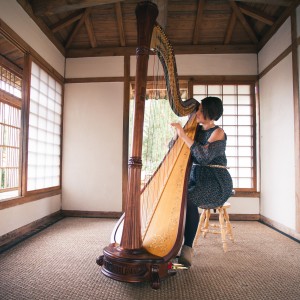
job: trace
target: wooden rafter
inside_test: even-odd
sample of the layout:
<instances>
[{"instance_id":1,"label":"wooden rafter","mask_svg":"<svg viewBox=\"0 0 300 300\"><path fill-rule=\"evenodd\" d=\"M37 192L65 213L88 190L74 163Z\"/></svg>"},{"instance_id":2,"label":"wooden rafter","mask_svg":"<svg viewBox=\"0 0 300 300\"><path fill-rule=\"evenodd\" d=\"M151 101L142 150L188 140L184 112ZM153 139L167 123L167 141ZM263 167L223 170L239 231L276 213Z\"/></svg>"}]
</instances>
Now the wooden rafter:
<instances>
[{"instance_id":1,"label":"wooden rafter","mask_svg":"<svg viewBox=\"0 0 300 300\"><path fill-rule=\"evenodd\" d=\"M290 6L288 6L278 19L276 21L272 27L271 27L267 33L260 41L258 45L258 50L262 49L262 48L268 41L277 30L284 22L290 15L293 10L297 8L297 7L300 3L300 0L294 0Z\"/></svg>"},{"instance_id":2,"label":"wooden rafter","mask_svg":"<svg viewBox=\"0 0 300 300\"><path fill-rule=\"evenodd\" d=\"M125 36L123 22L122 12L121 3L117 2L119 3L115 3L115 10L117 21L118 29L120 40L120 44L122 47L126 46Z\"/></svg>"},{"instance_id":3,"label":"wooden rafter","mask_svg":"<svg viewBox=\"0 0 300 300\"><path fill-rule=\"evenodd\" d=\"M92 47L92 48L96 48L97 47L97 43L96 38L94 32L94 30L90 15L91 14L88 14L85 19L85 24L89 39L90 43Z\"/></svg>"},{"instance_id":4,"label":"wooden rafter","mask_svg":"<svg viewBox=\"0 0 300 300\"><path fill-rule=\"evenodd\" d=\"M205 0L198 0L198 4L196 20L194 30L193 39L193 43L194 45L198 44L199 38L199 34L201 22L202 20L205 3Z\"/></svg>"},{"instance_id":5,"label":"wooden rafter","mask_svg":"<svg viewBox=\"0 0 300 300\"><path fill-rule=\"evenodd\" d=\"M91 8L87 8L81 18L78 22L76 26L69 37L65 46L65 48L69 48L74 38L78 32L81 27L82 27L85 22L85 21L91 10Z\"/></svg>"},{"instance_id":6,"label":"wooden rafter","mask_svg":"<svg viewBox=\"0 0 300 300\"><path fill-rule=\"evenodd\" d=\"M229 44L231 39L234 27L236 23L236 14L233 12L232 12L229 22L226 32L224 40L224 44Z\"/></svg>"},{"instance_id":7,"label":"wooden rafter","mask_svg":"<svg viewBox=\"0 0 300 300\"><path fill-rule=\"evenodd\" d=\"M251 17L268 25L272 26L274 23L274 18L271 17L266 14L265 13L252 8L245 5L239 5L239 7L242 13Z\"/></svg>"},{"instance_id":8,"label":"wooden rafter","mask_svg":"<svg viewBox=\"0 0 300 300\"><path fill-rule=\"evenodd\" d=\"M79 20L82 16L84 12L79 12L81 13L75 12L77 13L72 14L66 18L61 20L58 22L52 25L50 28L52 31L54 33L64 28L69 26L73 23Z\"/></svg>"},{"instance_id":9,"label":"wooden rafter","mask_svg":"<svg viewBox=\"0 0 300 300\"><path fill-rule=\"evenodd\" d=\"M124 0L31 0L31 4L34 14L38 16L47 15L51 15L59 13L63 13L79 9L91 7L105 4L109 4L119 2Z\"/></svg>"},{"instance_id":10,"label":"wooden rafter","mask_svg":"<svg viewBox=\"0 0 300 300\"><path fill-rule=\"evenodd\" d=\"M248 23L238 6L234 1L229 0L229 3L233 11L236 15L239 20L249 36L253 43L256 44L258 43L258 40L255 33L251 27Z\"/></svg>"}]
</instances>

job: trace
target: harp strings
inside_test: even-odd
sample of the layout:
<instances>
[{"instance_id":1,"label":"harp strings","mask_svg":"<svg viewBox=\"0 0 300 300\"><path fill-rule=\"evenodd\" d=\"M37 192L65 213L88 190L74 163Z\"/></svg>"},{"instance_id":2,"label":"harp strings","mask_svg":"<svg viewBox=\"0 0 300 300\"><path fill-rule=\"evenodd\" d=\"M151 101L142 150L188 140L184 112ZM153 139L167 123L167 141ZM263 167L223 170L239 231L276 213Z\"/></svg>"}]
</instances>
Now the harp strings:
<instances>
[{"instance_id":1,"label":"harp strings","mask_svg":"<svg viewBox=\"0 0 300 300\"><path fill-rule=\"evenodd\" d=\"M179 117L175 115L169 104L167 97L165 78L160 73L161 69L159 61L156 56L152 56L153 60L152 74L154 79L151 85L151 90L147 94L149 98L146 100L143 139L143 162L142 177L143 181L141 185L142 189L141 196L141 225L142 237L144 236L157 206L159 203L161 195L166 185L175 160L178 155L183 143L179 141L171 143L174 136L174 130L171 128L170 123L179 121ZM175 147L169 148L173 143ZM163 99L161 95L165 95Z\"/></svg>"}]
</instances>

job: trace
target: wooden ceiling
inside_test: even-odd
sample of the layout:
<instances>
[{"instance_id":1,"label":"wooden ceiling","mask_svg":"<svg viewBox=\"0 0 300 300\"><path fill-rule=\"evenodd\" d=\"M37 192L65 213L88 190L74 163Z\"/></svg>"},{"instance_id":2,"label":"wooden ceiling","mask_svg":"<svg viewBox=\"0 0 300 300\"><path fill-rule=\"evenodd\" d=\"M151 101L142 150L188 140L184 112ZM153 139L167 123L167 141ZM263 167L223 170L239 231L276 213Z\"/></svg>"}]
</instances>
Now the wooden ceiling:
<instances>
[{"instance_id":1,"label":"wooden ceiling","mask_svg":"<svg viewBox=\"0 0 300 300\"><path fill-rule=\"evenodd\" d=\"M176 54L213 53L257 53L287 18L300 1L296 0L241 0L237 1L225 0L152 0L157 4L159 11L158 22L162 25L174 48ZM16 0L63 54L67 57L79 57L96 56L129 55L135 54L137 32L136 27L135 7L140 0ZM14 58L6 54L7 59L14 61ZM0 43L1 56L5 55Z\"/></svg>"}]
</instances>

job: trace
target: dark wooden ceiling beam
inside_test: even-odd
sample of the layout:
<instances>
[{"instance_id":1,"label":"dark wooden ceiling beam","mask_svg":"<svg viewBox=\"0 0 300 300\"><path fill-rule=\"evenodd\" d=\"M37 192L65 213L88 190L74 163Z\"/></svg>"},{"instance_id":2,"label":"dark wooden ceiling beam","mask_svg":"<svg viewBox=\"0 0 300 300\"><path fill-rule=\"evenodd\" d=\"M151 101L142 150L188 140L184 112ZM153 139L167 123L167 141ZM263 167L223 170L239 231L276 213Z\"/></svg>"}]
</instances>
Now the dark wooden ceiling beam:
<instances>
[{"instance_id":1,"label":"dark wooden ceiling beam","mask_svg":"<svg viewBox=\"0 0 300 300\"><path fill-rule=\"evenodd\" d=\"M253 43L256 44L258 43L258 40L255 33L249 24L240 10L237 4L233 1L229 0L229 3L233 11L236 15L239 20L249 36Z\"/></svg>"},{"instance_id":2,"label":"dark wooden ceiling beam","mask_svg":"<svg viewBox=\"0 0 300 300\"><path fill-rule=\"evenodd\" d=\"M80 19L82 16L84 12L77 13L77 12L73 14L72 14L66 18L65 18L54 24L49 28L52 30L53 34L54 33L64 28L69 26Z\"/></svg>"},{"instance_id":3,"label":"dark wooden ceiling beam","mask_svg":"<svg viewBox=\"0 0 300 300\"><path fill-rule=\"evenodd\" d=\"M230 43L233 31L234 28L236 23L236 14L233 12L232 11L228 25L225 36L224 40L224 44L228 44Z\"/></svg>"},{"instance_id":4,"label":"dark wooden ceiling beam","mask_svg":"<svg viewBox=\"0 0 300 300\"><path fill-rule=\"evenodd\" d=\"M92 48L96 48L97 47L97 43L94 31L93 25L91 19L90 14L88 14L85 19L85 24L86 28L90 43Z\"/></svg>"},{"instance_id":5,"label":"dark wooden ceiling beam","mask_svg":"<svg viewBox=\"0 0 300 300\"><path fill-rule=\"evenodd\" d=\"M279 6L290 6L288 5L292 4L293 0L236 0L236 2L249 2L265 4Z\"/></svg>"},{"instance_id":6,"label":"dark wooden ceiling beam","mask_svg":"<svg viewBox=\"0 0 300 300\"><path fill-rule=\"evenodd\" d=\"M157 0L153 2L155 2L158 8L159 13L157 19L157 23L165 30L167 26L168 7L168 0Z\"/></svg>"},{"instance_id":7,"label":"dark wooden ceiling beam","mask_svg":"<svg viewBox=\"0 0 300 300\"><path fill-rule=\"evenodd\" d=\"M242 13L249 16L253 18L270 26L272 26L273 25L275 20L271 17L264 13L246 5L239 5L239 7Z\"/></svg>"},{"instance_id":8,"label":"dark wooden ceiling beam","mask_svg":"<svg viewBox=\"0 0 300 300\"><path fill-rule=\"evenodd\" d=\"M125 36L123 23L123 19L122 12L121 3L117 2L119 3L115 3L115 10L117 22L118 29L120 41L120 44L122 47L126 46Z\"/></svg>"},{"instance_id":9,"label":"dark wooden ceiling beam","mask_svg":"<svg viewBox=\"0 0 300 300\"><path fill-rule=\"evenodd\" d=\"M198 0L197 14L195 24L193 36L193 43L194 45L198 44L199 40L199 35L201 23L203 17L203 13L205 4L205 0Z\"/></svg>"},{"instance_id":10,"label":"dark wooden ceiling beam","mask_svg":"<svg viewBox=\"0 0 300 300\"><path fill-rule=\"evenodd\" d=\"M177 45L173 46L176 55L181 54L216 54L239 53L257 53L257 46L253 44L244 44L240 45ZM70 49L72 48L66 50L66 58L86 57L109 56L136 55L136 47L106 47L104 48L76 49Z\"/></svg>"},{"instance_id":11,"label":"dark wooden ceiling beam","mask_svg":"<svg viewBox=\"0 0 300 300\"><path fill-rule=\"evenodd\" d=\"M119 2L124 0L31 0L31 4L34 14L38 16L47 15L51 15L59 13L63 13L79 9L91 7L101 5L114 3Z\"/></svg>"},{"instance_id":12,"label":"dark wooden ceiling beam","mask_svg":"<svg viewBox=\"0 0 300 300\"><path fill-rule=\"evenodd\" d=\"M66 49L69 48L74 39L78 32L85 22L85 21L91 10L91 8L87 8L81 18L76 25L76 26L73 30L68 39L65 46Z\"/></svg>"}]
</instances>

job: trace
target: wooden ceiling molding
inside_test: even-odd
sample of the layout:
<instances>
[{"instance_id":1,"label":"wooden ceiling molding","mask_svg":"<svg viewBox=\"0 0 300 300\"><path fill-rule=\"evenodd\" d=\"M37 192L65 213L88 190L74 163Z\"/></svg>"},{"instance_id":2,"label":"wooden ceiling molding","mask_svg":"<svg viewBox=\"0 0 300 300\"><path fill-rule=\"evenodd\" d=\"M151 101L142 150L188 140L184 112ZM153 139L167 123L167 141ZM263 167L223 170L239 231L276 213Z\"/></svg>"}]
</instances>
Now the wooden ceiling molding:
<instances>
[{"instance_id":1,"label":"wooden ceiling molding","mask_svg":"<svg viewBox=\"0 0 300 300\"><path fill-rule=\"evenodd\" d=\"M227 53L257 53L267 42L271 37L296 8L299 4L300 0L187 0L183 1L173 0L153 0L157 5L159 10L158 23L163 27L173 46L176 54ZM138 0L16 0L25 11L36 23L65 57L74 57L126 55L135 55L137 35L135 10Z\"/></svg>"}]
</instances>

